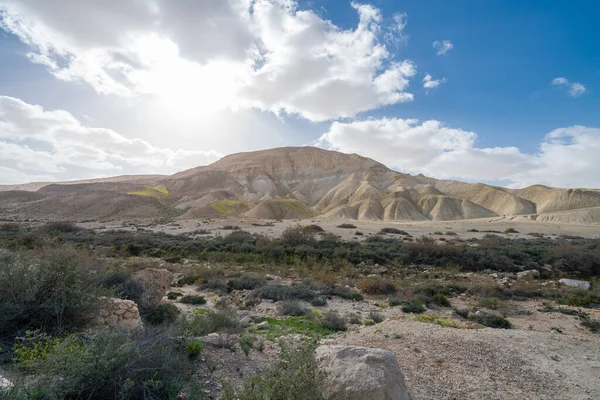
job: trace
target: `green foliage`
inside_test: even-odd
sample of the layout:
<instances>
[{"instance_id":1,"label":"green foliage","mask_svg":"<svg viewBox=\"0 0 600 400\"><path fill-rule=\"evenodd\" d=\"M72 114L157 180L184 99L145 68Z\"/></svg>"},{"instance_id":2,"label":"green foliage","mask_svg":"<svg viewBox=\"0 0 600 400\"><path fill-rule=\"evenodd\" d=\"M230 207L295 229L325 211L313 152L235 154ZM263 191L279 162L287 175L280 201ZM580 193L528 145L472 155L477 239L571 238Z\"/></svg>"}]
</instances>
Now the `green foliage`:
<instances>
[{"instance_id":1,"label":"green foliage","mask_svg":"<svg viewBox=\"0 0 600 400\"><path fill-rule=\"evenodd\" d=\"M168 292L167 294L167 298L170 300L175 300L179 297L183 295L182 294L178 292Z\"/></svg>"},{"instance_id":2,"label":"green foliage","mask_svg":"<svg viewBox=\"0 0 600 400\"><path fill-rule=\"evenodd\" d=\"M395 293L397 290L396 286L391 282L383 278L371 278L370 277L359 279L356 283L356 287L366 293L370 295L388 294Z\"/></svg>"},{"instance_id":3,"label":"green foliage","mask_svg":"<svg viewBox=\"0 0 600 400\"><path fill-rule=\"evenodd\" d=\"M128 255L135 256L140 256L142 252L142 250L141 246L133 242L132 242L125 244L125 250Z\"/></svg>"},{"instance_id":4,"label":"green foliage","mask_svg":"<svg viewBox=\"0 0 600 400\"><path fill-rule=\"evenodd\" d=\"M477 304L478 307L483 307L495 310L501 307L503 304L502 300L496 297L486 297L478 299Z\"/></svg>"},{"instance_id":5,"label":"green foliage","mask_svg":"<svg viewBox=\"0 0 600 400\"><path fill-rule=\"evenodd\" d=\"M266 321L269 323L269 328L265 329L249 328L249 331L257 335L264 335L269 340L274 340L280 337L294 334L298 334L313 337L325 337L335 332L335 331L326 327L321 324L320 320L312 316L302 316L300 317L289 317L275 318L269 317L261 319L261 322Z\"/></svg>"},{"instance_id":6,"label":"green foliage","mask_svg":"<svg viewBox=\"0 0 600 400\"><path fill-rule=\"evenodd\" d=\"M379 232L379 234L395 234L408 235L408 233L406 231L395 228L385 227L387 228L382 228Z\"/></svg>"},{"instance_id":7,"label":"green foliage","mask_svg":"<svg viewBox=\"0 0 600 400\"><path fill-rule=\"evenodd\" d=\"M180 313L180 311L175 305L171 304L160 304L157 306L153 307L146 311L145 316L145 321L152 325L169 324L175 322Z\"/></svg>"},{"instance_id":8,"label":"green foliage","mask_svg":"<svg viewBox=\"0 0 600 400\"><path fill-rule=\"evenodd\" d=\"M242 391L237 397L246 400L325 400L322 390L324 379L314 358L315 341L296 347L283 343L278 362L261 375L248 381Z\"/></svg>"},{"instance_id":9,"label":"green foliage","mask_svg":"<svg viewBox=\"0 0 600 400\"><path fill-rule=\"evenodd\" d=\"M247 273L242 275L239 277L228 281L227 286L228 291L239 290L252 290L263 286L266 284L266 280L261 276L254 274Z\"/></svg>"},{"instance_id":10,"label":"green foliage","mask_svg":"<svg viewBox=\"0 0 600 400\"><path fill-rule=\"evenodd\" d=\"M186 350L187 354L190 359L196 359L201 353L204 349L205 345L203 341L198 339L189 339L186 343Z\"/></svg>"},{"instance_id":11,"label":"green foliage","mask_svg":"<svg viewBox=\"0 0 600 400\"><path fill-rule=\"evenodd\" d=\"M411 313L418 314L422 313L426 311L426 309L424 305L421 301L415 299L407 301L402 308L403 313Z\"/></svg>"},{"instance_id":12,"label":"green foliage","mask_svg":"<svg viewBox=\"0 0 600 400\"><path fill-rule=\"evenodd\" d=\"M600 332L600 320L592 319L588 313L583 312L579 312L578 315L581 321L581 325L588 328L589 329L593 332L596 333Z\"/></svg>"},{"instance_id":13,"label":"green foliage","mask_svg":"<svg viewBox=\"0 0 600 400\"><path fill-rule=\"evenodd\" d=\"M388 301L388 305L391 307L395 307L403 304L403 301L399 299L391 299Z\"/></svg>"},{"instance_id":14,"label":"green foliage","mask_svg":"<svg viewBox=\"0 0 600 400\"><path fill-rule=\"evenodd\" d=\"M257 341L257 337L250 335L241 335L238 339L238 343L240 347L246 356L248 356L250 352L250 350L254 349L254 346Z\"/></svg>"},{"instance_id":15,"label":"green foliage","mask_svg":"<svg viewBox=\"0 0 600 400\"><path fill-rule=\"evenodd\" d=\"M451 303L450 302L446 296L440 293L434 295L431 299L431 303L435 304L442 307L450 307Z\"/></svg>"},{"instance_id":16,"label":"green foliage","mask_svg":"<svg viewBox=\"0 0 600 400\"><path fill-rule=\"evenodd\" d=\"M504 329L508 329L512 328L512 324L508 320L501 316L493 314L483 313L476 313L474 317L475 321L480 324L488 327Z\"/></svg>"},{"instance_id":17,"label":"green foliage","mask_svg":"<svg viewBox=\"0 0 600 400\"><path fill-rule=\"evenodd\" d=\"M340 315L337 311L329 310L322 316L320 322L322 327L334 331L343 331L347 330L347 319Z\"/></svg>"},{"instance_id":18,"label":"green foliage","mask_svg":"<svg viewBox=\"0 0 600 400\"><path fill-rule=\"evenodd\" d=\"M85 257L69 246L61 246L54 248L45 248L38 260L24 254L4 253L0 254L0 338L9 341L28 330L39 330L50 333L76 329L86 325L102 304L100 296L111 295L112 291L103 287L91 267L91 260Z\"/></svg>"},{"instance_id":19,"label":"green foliage","mask_svg":"<svg viewBox=\"0 0 600 400\"><path fill-rule=\"evenodd\" d=\"M174 399L184 386L184 378L189 375L189 366L183 354L175 351L166 332L149 329L133 333L117 330L91 332L84 338L75 335L69 336L55 346L53 351L33 362L31 367L36 371L44 371L32 383L17 389L32 399L88 399L93 400L114 399Z\"/></svg>"},{"instance_id":20,"label":"green foliage","mask_svg":"<svg viewBox=\"0 0 600 400\"><path fill-rule=\"evenodd\" d=\"M310 301L310 304L315 307L318 307L327 305L327 299L323 296L319 296L317 297L316 297Z\"/></svg>"},{"instance_id":21,"label":"green foliage","mask_svg":"<svg viewBox=\"0 0 600 400\"><path fill-rule=\"evenodd\" d=\"M279 304L278 309L279 315L292 316L302 316L307 313L307 309L303 307L301 303L297 301L286 300Z\"/></svg>"},{"instance_id":22,"label":"green foliage","mask_svg":"<svg viewBox=\"0 0 600 400\"><path fill-rule=\"evenodd\" d=\"M208 301L202 296L196 295L185 295L178 301L181 303L186 304L199 305L204 304Z\"/></svg>"},{"instance_id":23,"label":"green foliage","mask_svg":"<svg viewBox=\"0 0 600 400\"><path fill-rule=\"evenodd\" d=\"M227 308L222 310L209 310L200 314L195 314L191 316L183 316L177 321L176 330L183 336L197 337L216 332L226 332L233 333L238 332L242 329L235 313Z\"/></svg>"},{"instance_id":24,"label":"green foliage","mask_svg":"<svg viewBox=\"0 0 600 400\"><path fill-rule=\"evenodd\" d=\"M600 296L598 296L581 289L575 291L571 294L561 298L557 299L557 303L564 305L572 306L576 307L595 308L600 306Z\"/></svg>"}]
</instances>

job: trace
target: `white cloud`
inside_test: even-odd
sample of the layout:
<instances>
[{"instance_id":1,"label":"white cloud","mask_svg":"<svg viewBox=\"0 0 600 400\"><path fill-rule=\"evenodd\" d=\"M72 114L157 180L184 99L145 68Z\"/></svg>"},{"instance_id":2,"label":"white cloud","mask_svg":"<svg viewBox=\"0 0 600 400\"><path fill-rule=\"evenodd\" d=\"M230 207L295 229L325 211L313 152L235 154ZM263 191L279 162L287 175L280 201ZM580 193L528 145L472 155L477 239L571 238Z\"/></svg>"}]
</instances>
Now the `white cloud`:
<instances>
[{"instance_id":1,"label":"white cloud","mask_svg":"<svg viewBox=\"0 0 600 400\"><path fill-rule=\"evenodd\" d=\"M572 97L577 97L581 95L586 92L586 87L582 84L578 82L570 82L566 78L562 77L558 77L552 80L552 85L559 86L564 86L568 88L568 94Z\"/></svg>"},{"instance_id":2,"label":"white cloud","mask_svg":"<svg viewBox=\"0 0 600 400\"><path fill-rule=\"evenodd\" d=\"M471 181L508 182L511 187L522 187L535 184L563 187L600 187L600 177L597 172L600 168L600 129L577 126L558 129L551 132L543 139L537 153L525 153L515 147L480 148L476 146L477 135L473 132L448 127L434 120L420 122L413 119L380 119L344 123L334 122L317 143L321 147L365 155L404 172L419 173L442 179L463 179Z\"/></svg>"},{"instance_id":3,"label":"white cloud","mask_svg":"<svg viewBox=\"0 0 600 400\"><path fill-rule=\"evenodd\" d=\"M310 10L299 9L296 0L205 0L197 2L114 0L75 2L64 0L0 0L0 27L16 35L32 49L28 56L32 62L45 65L50 73L64 81L82 81L92 86L98 93L136 98L148 96L170 105L179 111L186 110L191 114L211 114L226 108L254 108L275 113L292 113L314 121L347 117L386 105L413 100L413 95L407 91L408 81L414 74L415 65L407 60L395 64L385 43L390 31L400 37L407 21L404 14L395 14L391 30L382 29L385 23L378 8L368 5L352 3L359 16L358 26L343 30Z\"/></svg>"},{"instance_id":4,"label":"white cloud","mask_svg":"<svg viewBox=\"0 0 600 400\"><path fill-rule=\"evenodd\" d=\"M37 180L62 180L78 178L89 178L125 174L160 173L174 172L200 165L205 165L218 159L221 155L214 151L175 150L156 147L141 139L128 139L109 129L93 128L84 125L67 112L62 110L48 111L37 105L31 105L12 97L0 96L0 183L20 183Z\"/></svg>"},{"instance_id":5,"label":"white cloud","mask_svg":"<svg viewBox=\"0 0 600 400\"><path fill-rule=\"evenodd\" d=\"M438 79L439 80L434 80L431 75L427 73L425 77L424 77L422 81L424 89L431 89L436 88L447 81L446 78Z\"/></svg>"},{"instance_id":6,"label":"white cloud","mask_svg":"<svg viewBox=\"0 0 600 400\"><path fill-rule=\"evenodd\" d=\"M452 42L448 40L438 41L437 40L433 42L433 48L437 50L436 55L443 55L450 51L454 46Z\"/></svg>"}]
</instances>

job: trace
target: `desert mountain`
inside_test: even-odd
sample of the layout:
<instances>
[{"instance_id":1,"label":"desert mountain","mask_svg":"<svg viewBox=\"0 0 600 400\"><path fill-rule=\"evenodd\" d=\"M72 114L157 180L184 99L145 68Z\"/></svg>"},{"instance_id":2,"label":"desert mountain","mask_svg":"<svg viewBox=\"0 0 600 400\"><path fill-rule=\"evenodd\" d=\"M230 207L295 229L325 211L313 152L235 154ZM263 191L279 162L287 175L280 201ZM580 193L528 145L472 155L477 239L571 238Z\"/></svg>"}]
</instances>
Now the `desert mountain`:
<instances>
[{"instance_id":1,"label":"desert mountain","mask_svg":"<svg viewBox=\"0 0 600 400\"><path fill-rule=\"evenodd\" d=\"M399 173L369 158L309 147L289 147L229 155L208 166L195 168L169 176L135 176L52 184L32 184L0 188L0 216L23 218L90 220L175 217L182 219L211 218L240 215L269 219L293 219L319 216L344 219L400 221L451 220L483 218L524 218L567 223L600 224L600 189L560 189L537 185L522 189L507 189L478 183L472 184Z\"/></svg>"}]
</instances>

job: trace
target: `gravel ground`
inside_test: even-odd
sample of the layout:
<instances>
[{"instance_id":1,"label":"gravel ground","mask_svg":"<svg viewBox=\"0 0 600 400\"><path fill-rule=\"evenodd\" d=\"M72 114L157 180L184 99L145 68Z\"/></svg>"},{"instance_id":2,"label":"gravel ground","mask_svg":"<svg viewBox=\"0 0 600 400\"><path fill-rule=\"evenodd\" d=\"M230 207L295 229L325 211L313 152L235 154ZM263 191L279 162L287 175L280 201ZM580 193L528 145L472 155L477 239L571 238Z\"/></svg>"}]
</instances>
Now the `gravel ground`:
<instances>
[{"instance_id":1,"label":"gravel ground","mask_svg":"<svg viewBox=\"0 0 600 400\"><path fill-rule=\"evenodd\" d=\"M600 335L591 338L522 330L479 329L475 330L446 328L437 325L401 320L389 320L375 326L365 327L333 339L334 343L385 349L395 353L404 371L407 385L413 400L447 399L464 400L472 399L507 400L513 399L568 400L600 400Z\"/></svg>"}]
</instances>

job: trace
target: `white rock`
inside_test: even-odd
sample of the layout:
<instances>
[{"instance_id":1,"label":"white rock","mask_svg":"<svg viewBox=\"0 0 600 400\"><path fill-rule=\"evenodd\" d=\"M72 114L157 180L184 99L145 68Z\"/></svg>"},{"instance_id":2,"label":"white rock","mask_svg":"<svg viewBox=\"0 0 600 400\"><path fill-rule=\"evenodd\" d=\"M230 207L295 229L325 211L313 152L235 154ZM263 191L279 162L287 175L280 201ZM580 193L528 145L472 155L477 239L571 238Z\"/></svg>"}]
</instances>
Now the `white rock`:
<instances>
[{"instance_id":1,"label":"white rock","mask_svg":"<svg viewBox=\"0 0 600 400\"><path fill-rule=\"evenodd\" d=\"M269 323L268 321L264 321L256 325L256 328L259 329L268 329L269 327Z\"/></svg>"},{"instance_id":2,"label":"white rock","mask_svg":"<svg viewBox=\"0 0 600 400\"><path fill-rule=\"evenodd\" d=\"M14 386L12 382L5 378L0 375L0 390L4 390L12 388Z\"/></svg>"},{"instance_id":3,"label":"white rock","mask_svg":"<svg viewBox=\"0 0 600 400\"><path fill-rule=\"evenodd\" d=\"M240 323L244 326L248 326L249 325L253 322L251 317L250 316L246 316L240 319Z\"/></svg>"},{"instance_id":4,"label":"white rock","mask_svg":"<svg viewBox=\"0 0 600 400\"><path fill-rule=\"evenodd\" d=\"M531 269L533 270L528 270L520 272L517 273L517 279L529 279L536 278L534 279L540 278L540 272L537 270Z\"/></svg>"},{"instance_id":5,"label":"white rock","mask_svg":"<svg viewBox=\"0 0 600 400\"><path fill-rule=\"evenodd\" d=\"M390 352L379 349L373 349L361 347L326 345L316 348L316 357L320 367L325 373L327 378L326 393L326 398L336 398L348 400L410 400L404 381L404 378L395 355Z\"/></svg>"},{"instance_id":6,"label":"white rock","mask_svg":"<svg viewBox=\"0 0 600 400\"><path fill-rule=\"evenodd\" d=\"M576 287L587 290L591 287L591 283L588 281L577 280L571 279L560 279L559 282L564 285L567 286L572 287Z\"/></svg>"}]
</instances>

